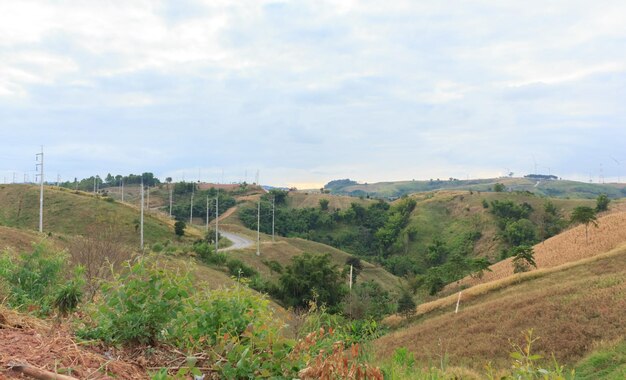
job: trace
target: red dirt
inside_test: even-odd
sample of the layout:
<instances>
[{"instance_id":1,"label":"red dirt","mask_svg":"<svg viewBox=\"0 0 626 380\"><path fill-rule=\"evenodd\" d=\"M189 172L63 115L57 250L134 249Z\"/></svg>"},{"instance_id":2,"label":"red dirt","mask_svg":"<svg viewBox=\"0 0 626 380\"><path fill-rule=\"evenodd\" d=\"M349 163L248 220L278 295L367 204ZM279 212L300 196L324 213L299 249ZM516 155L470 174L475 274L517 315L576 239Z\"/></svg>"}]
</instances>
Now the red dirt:
<instances>
[{"instance_id":1,"label":"red dirt","mask_svg":"<svg viewBox=\"0 0 626 380\"><path fill-rule=\"evenodd\" d=\"M97 352L74 341L71 334L64 328L56 326L49 326L44 322L29 317L25 317L5 309L0 309L0 379L11 378L19 378L23 376L8 369L13 364L27 364L42 369L83 379L144 379L148 378L146 370L138 365L125 362L110 355L106 356Z\"/></svg>"}]
</instances>

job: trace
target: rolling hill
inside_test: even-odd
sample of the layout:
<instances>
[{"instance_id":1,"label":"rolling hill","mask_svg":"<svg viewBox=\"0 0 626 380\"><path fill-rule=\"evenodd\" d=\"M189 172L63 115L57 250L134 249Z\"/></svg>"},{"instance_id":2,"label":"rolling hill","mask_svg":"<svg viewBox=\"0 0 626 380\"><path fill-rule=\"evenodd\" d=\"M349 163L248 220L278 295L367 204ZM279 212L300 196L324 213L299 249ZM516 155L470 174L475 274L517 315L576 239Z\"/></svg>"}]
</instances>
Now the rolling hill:
<instances>
[{"instance_id":1,"label":"rolling hill","mask_svg":"<svg viewBox=\"0 0 626 380\"><path fill-rule=\"evenodd\" d=\"M108 228L113 228L118 239L129 245L139 246L139 236L138 232L140 213L138 205L117 202L110 198L97 196L92 194L51 187L46 187L44 193L44 232L65 235L85 235L91 232ZM21 229L34 230L38 229L39 211L39 188L31 185L1 185L0 190L0 225ZM157 214L146 212L144 222L144 237L147 244L175 238L172 221Z\"/></svg>"},{"instance_id":2,"label":"rolling hill","mask_svg":"<svg viewBox=\"0 0 626 380\"><path fill-rule=\"evenodd\" d=\"M588 245L584 242L584 231L577 227L546 241L545 248L537 246L537 260L542 269L514 275L509 272L510 263L502 262L495 265L493 278L485 276L484 281L493 280L463 290L459 314L454 313L458 295L456 294L418 306L417 315L410 325L381 338L374 343L379 358L387 357L400 347L407 347L424 363L445 353L454 365L466 365L477 369L489 360L503 367L509 359L510 339L519 343L522 332L532 328L541 339L536 342L536 353L549 357L553 352L559 362L572 365L608 342L617 343L624 341L626 326L622 313L626 308L626 243L626 214L619 212L601 218L600 227L594 231Z\"/></svg>"},{"instance_id":3,"label":"rolling hill","mask_svg":"<svg viewBox=\"0 0 626 380\"><path fill-rule=\"evenodd\" d=\"M437 179L426 181L405 181L383 182L368 184L361 184L347 180L332 181L326 185L325 189L330 190L332 194L358 196L370 196L376 198L396 198L404 195L421 192L426 192L438 190L455 190L492 191L496 183L503 183L509 191L529 191L539 195L562 198L595 198L600 194L606 194L612 198L618 198L626 196L626 184L605 184L589 183L566 180L541 180L526 178L503 177L499 178L462 180L454 179L443 180Z\"/></svg>"}]
</instances>

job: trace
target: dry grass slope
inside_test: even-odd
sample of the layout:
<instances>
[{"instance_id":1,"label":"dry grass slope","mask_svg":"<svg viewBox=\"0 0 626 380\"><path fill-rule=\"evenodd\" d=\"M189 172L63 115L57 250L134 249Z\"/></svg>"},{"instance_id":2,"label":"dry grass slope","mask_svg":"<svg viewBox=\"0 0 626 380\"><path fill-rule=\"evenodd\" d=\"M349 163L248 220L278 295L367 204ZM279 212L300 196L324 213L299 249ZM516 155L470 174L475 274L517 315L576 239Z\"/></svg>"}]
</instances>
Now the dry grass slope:
<instances>
[{"instance_id":1,"label":"dry grass slope","mask_svg":"<svg viewBox=\"0 0 626 380\"><path fill-rule=\"evenodd\" d=\"M403 346L414 352L421 361L438 360L440 355L448 355L452 365L466 365L476 368L491 360L501 366L508 362L510 349L509 338L519 341L522 331L533 327L541 338L537 343L537 352L548 357L553 352L561 363L574 363L604 341L616 341L624 339L626 324L623 314L626 307L626 246L610 252L560 267L540 270L510 277L464 291L461 310L458 314L454 314L455 295L440 301L438 305L427 304L417 309L424 314L412 325L374 341L378 357L389 357L395 349Z\"/></svg>"},{"instance_id":2,"label":"dry grass slope","mask_svg":"<svg viewBox=\"0 0 626 380\"><path fill-rule=\"evenodd\" d=\"M569 262L573 262L611 250L626 242L626 212L616 212L599 218L598 229L590 225L588 243L585 237L585 226L580 225L534 246L535 258L538 269L555 267ZM514 274L510 258L490 266L491 272L486 272L481 279L467 277L451 288L466 287L505 278Z\"/></svg>"}]
</instances>

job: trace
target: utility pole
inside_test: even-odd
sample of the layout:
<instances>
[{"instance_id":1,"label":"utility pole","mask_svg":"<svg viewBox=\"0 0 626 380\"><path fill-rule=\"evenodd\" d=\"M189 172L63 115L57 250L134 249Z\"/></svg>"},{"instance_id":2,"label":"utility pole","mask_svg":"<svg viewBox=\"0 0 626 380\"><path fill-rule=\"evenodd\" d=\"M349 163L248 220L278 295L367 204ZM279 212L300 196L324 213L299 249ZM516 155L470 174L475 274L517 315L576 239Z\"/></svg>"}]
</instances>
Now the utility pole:
<instances>
[{"instance_id":1,"label":"utility pole","mask_svg":"<svg viewBox=\"0 0 626 380\"><path fill-rule=\"evenodd\" d=\"M169 185L168 183L169 191L169 215L171 219L172 213L172 199L173 191L170 183Z\"/></svg>"},{"instance_id":2,"label":"utility pole","mask_svg":"<svg viewBox=\"0 0 626 380\"><path fill-rule=\"evenodd\" d=\"M140 246L143 253L144 245L144 187L143 180L142 178L141 185L141 205L140 210L141 208L140 225Z\"/></svg>"},{"instance_id":3,"label":"utility pole","mask_svg":"<svg viewBox=\"0 0 626 380\"><path fill-rule=\"evenodd\" d=\"M260 256L260 199L258 203L257 223L257 250L256 255L259 256Z\"/></svg>"},{"instance_id":4,"label":"utility pole","mask_svg":"<svg viewBox=\"0 0 626 380\"><path fill-rule=\"evenodd\" d=\"M193 187L192 189L191 199L190 206L190 220L189 224L192 225L193 221L193 210L194 194ZM195 187L195 184L191 183L193 184L191 185Z\"/></svg>"},{"instance_id":5,"label":"utility pole","mask_svg":"<svg viewBox=\"0 0 626 380\"><path fill-rule=\"evenodd\" d=\"M275 240L275 197L273 197L272 200L272 242L276 241Z\"/></svg>"},{"instance_id":6,"label":"utility pole","mask_svg":"<svg viewBox=\"0 0 626 380\"><path fill-rule=\"evenodd\" d=\"M209 197L207 194L206 203L206 231L208 234L209 228Z\"/></svg>"},{"instance_id":7,"label":"utility pole","mask_svg":"<svg viewBox=\"0 0 626 380\"><path fill-rule=\"evenodd\" d=\"M121 183L121 199L123 203L124 201L124 182L122 178Z\"/></svg>"},{"instance_id":8,"label":"utility pole","mask_svg":"<svg viewBox=\"0 0 626 380\"><path fill-rule=\"evenodd\" d=\"M217 189L216 204L216 221L215 226L216 224L215 239L215 251L217 254L219 247L219 188Z\"/></svg>"},{"instance_id":9,"label":"utility pole","mask_svg":"<svg viewBox=\"0 0 626 380\"><path fill-rule=\"evenodd\" d=\"M36 161L40 163L36 165L36 169L40 170L39 174L40 186L40 198L39 221L39 233L43 232L43 195L44 187L43 189L44 181L44 158L43 145L41 148L41 153L36 154Z\"/></svg>"}]
</instances>

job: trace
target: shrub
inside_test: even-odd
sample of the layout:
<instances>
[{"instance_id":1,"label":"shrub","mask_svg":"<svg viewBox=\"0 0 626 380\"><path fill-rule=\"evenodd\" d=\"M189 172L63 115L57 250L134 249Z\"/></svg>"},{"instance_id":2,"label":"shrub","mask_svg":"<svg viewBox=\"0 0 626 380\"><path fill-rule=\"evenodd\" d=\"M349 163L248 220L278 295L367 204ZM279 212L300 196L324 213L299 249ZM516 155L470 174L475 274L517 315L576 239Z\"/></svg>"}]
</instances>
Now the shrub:
<instances>
[{"instance_id":1,"label":"shrub","mask_svg":"<svg viewBox=\"0 0 626 380\"><path fill-rule=\"evenodd\" d=\"M229 270L230 274L237 277L241 276L250 278L258 274L258 272L252 268L248 266L241 261L237 259L229 259L226 264Z\"/></svg>"},{"instance_id":2,"label":"shrub","mask_svg":"<svg viewBox=\"0 0 626 380\"><path fill-rule=\"evenodd\" d=\"M411 294L405 290L398 301L398 305L397 309L399 313L406 317L412 316L415 312L416 305Z\"/></svg>"},{"instance_id":3,"label":"shrub","mask_svg":"<svg viewBox=\"0 0 626 380\"><path fill-rule=\"evenodd\" d=\"M153 252L157 253L161 253L164 249L165 247L160 243L154 243L151 248Z\"/></svg>"},{"instance_id":4,"label":"shrub","mask_svg":"<svg viewBox=\"0 0 626 380\"><path fill-rule=\"evenodd\" d=\"M180 237L184 236L185 229L186 227L186 223L183 221L179 220L175 222L174 227L175 234Z\"/></svg>"},{"instance_id":5,"label":"shrub","mask_svg":"<svg viewBox=\"0 0 626 380\"><path fill-rule=\"evenodd\" d=\"M171 271L159 268L156 264L143 260L129 267L127 271L114 280L104 284L101 302L90 311L92 320L83 328L78 330L77 335L86 338L97 338L107 342L134 343L147 343L152 344L159 340L166 325L173 319L182 308L181 299L187 298L191 291L191 282L188 274L181 276Z\"/></svg>"}]
</instances>

